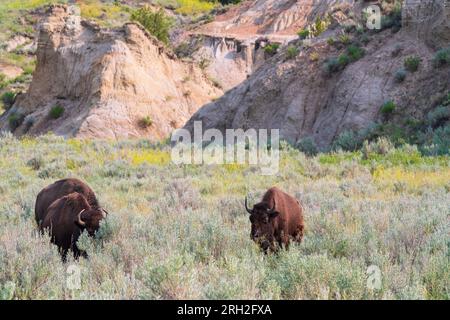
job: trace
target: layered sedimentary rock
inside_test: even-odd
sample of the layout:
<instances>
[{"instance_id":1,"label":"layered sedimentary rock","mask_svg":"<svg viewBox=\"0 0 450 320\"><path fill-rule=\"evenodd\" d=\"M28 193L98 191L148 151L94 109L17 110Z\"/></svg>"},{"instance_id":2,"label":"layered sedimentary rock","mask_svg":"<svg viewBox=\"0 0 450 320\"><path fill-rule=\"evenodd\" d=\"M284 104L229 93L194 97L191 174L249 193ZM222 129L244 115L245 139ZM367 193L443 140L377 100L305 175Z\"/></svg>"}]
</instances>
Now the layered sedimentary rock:
<instances>
[{"instance_id":1,"label":"layered sedimentary rock","mask_svg":"<svg viewBox=\"0 0 450 320\"><path fill-rule=\"evenodd\" d=\"M157 139L167 137L173 129L183 125L186 120L200 107L221 94L199 67L191 63L181 62L155 38L150 35L139 25L130 23L116 30L103 29L92 23L82 20L74 7L60 6L53 6L40 29L37 53L37 67L28 92L19 96L11 109L0 118L0 129L9 129L12 117L25 119L18 128L12 128L16 134L39 134L51 131L59 135L83 137L115 138L138 137L142 136ZM56 107L65 111L59 117L51 116L50 111Z\"/></svg>"}]
</instances>

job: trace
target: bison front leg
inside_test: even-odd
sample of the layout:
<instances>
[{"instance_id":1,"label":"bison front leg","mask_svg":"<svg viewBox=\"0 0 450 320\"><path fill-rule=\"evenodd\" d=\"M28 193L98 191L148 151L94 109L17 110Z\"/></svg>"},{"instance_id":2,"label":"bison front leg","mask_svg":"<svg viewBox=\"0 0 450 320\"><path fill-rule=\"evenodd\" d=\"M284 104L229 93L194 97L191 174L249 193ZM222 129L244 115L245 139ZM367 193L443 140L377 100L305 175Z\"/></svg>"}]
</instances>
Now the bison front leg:
<instances>
[{"instance_id":1,"label":"bison front leg","mask_svg":"<svg viewBox=\"0 0 450 320\"><path fill-rule=\"evenodd\" d=\"M282 231L280 235L277 240L278 240L279 247L288 250L290 242L288 234L286 232Z\"/></svg>"}]
</instances>

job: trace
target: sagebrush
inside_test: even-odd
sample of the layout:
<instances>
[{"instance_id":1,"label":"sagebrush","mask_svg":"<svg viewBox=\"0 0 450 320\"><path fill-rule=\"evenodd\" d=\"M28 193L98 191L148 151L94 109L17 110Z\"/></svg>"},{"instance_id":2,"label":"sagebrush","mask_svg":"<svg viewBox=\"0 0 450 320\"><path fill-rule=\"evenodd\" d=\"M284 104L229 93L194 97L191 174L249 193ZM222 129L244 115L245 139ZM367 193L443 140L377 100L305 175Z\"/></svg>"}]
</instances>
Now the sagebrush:
<instances>
[{"instance_id":1,"label":"sagebrush","mask_svg":"<svg viewBox=\"0 0 450 320\"><path fill-rule=\"evenodd\" d=\"M424 157L413 148L365 147L363 152L337 152L309 157L285 144L281 152L280 172L275 176L261 176L255 168L243 165L199 166L177 166L171 163L168 147L144 141L106 141L66 139L49 135L34 139L26 138L19 140L7 134L0 139L0 298L7 299L319 299L449 299L449 287L450 181L449 157ZM56 247L50 244L48 236L38 236L33 216L35 197L43 187L63 177L78 177L91 185L110 215L102 225L95 240L82 234L78 245L89 253L90 258L62 263ZM286 252L265 256L250 239L250 223L242 202L247 193L251 202L257 201L266 189L275 185L301 200L305 209L306 233L302 244L293 246ZM372 264L381 270L381 288L374 290L367 286L367 270ZM81 269L81 288L70 290L67 285L68 269L71 265Z\"/></svg>"}]
</instances>

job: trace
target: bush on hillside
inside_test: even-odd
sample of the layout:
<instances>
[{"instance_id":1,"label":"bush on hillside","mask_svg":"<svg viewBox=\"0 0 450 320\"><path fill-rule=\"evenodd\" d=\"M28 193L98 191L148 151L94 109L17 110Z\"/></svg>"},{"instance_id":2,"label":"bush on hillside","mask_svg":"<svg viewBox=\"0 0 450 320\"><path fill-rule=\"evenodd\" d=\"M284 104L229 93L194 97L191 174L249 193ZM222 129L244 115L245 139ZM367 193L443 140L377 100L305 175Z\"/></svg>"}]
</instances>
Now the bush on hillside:
<instances>
[{"instance_id":1,"label":"bush on hillside","mask_svg":"<svg viewBox=\"0 0 450 320\"><path fill-rule=\"evenodd\" d=\"M23 122L25 117L24 116L24 115L17 113L12 113L8 118L8 122L11 130L12 132L16 130Z\"/></svg>"},{"instance_id":2,"label":"bush on hillside","mask_svg":"<svg viewBox=\"0 0 450 320\"><path fill-rule=\"evenodd\" d=\"M59 105L55 105L54 108L53 106L49 112L49 115L51 119L57 119L61 117L64 112L65 108Z\"/></svg>"},{"instance_id":3,"label":"bush on hillside","mask_svg":"<svg viewBox=\"0 0 450 320\"><path fill-rule=\"evenodd\" d=\"M420 57L414 56L409 56L411 57L407 57L404 62L404 65L407 70L411 72L416 72L418 69L421 61Z\"/></svg>"},{"instance_id":4,"label":"bush on hillside","mask_svg":"<svg viewBox=\"0 0 450 320\"><path fill-rule=\"evenodd\" d=\"M353 151L354 151L360 148L362 142L359 136L358 137L358 133L352 130L346 130L348 131L343 131L335 140L332 145L332 149L334 150Z\"/></svg>"},{"instance_id":5,"label":"bush on hillside","mask_svg":"<svg viewBox=\"0 0 450 320\"><path fill-rule=\"evenodd\" d=\"M169 33L172 23L171 19L166 16L162 8L155 12L148 7L143 7L133 12L131 16L131 20L138 22L147 29L149 33L156 37L160 41L167 45L169 44Z\"/></svg>"},{"instance_id":6,"label":"bush on hillside","mask_svg":"<svg viewBox=\"0 0 450 320\"><path fill-rule=\"evenodd\" d=\"M393 113L396 108L396 104L392 101L387 101L382 105L381 110L380 108L381 113L385 114L389 114Z\"/></svg>"},{"instance_id":7,"label":"bush on hillside","mask_svg":"<svg viewBox=\"0 0 450 320\"><path fill-rule=\"evenodd\" d=\"M1 101L2 101L4 105L6 110L8 110L13 104L15 100L16 96L17 95L13 92L5 92L1 97Z\"/></svg>"},{"instance_id":8,"label":"bush on hillside","mask_svg":"<svg viewBox=\"0 0 450 320\"><path fill-rule=\"evenodd\" d=\"M313 156L317 155L319 151L313 139L309 137L306 137L297 142L296 147L298 150L304 153L309 156Z\"/></svg>"},{"instance_id":9,"label":"bush on hillside","mask_svg":"<svg viewBox=\"0 0 450 320\"><path fill-rule=\"evenodd\" d=\"M406 70L402 69L399 69L395 74L395 81L399 83L404 81L406 78L407 74Z\"/></svg>"},{"instance_id":10,"label":"bush on hillside","mask_svg":"<svg viewBox=\"0 0 450 320\"><path fill-rule=\"evenodd\" d=\"M289 59L293 59L298 56L299 52L299 49L297 47L293 46L289 46L286 51L287 58Z\"/></svg>"},{"instance_id":11,"label":"bush on hillside","mask_svg":"<svg viewBox=\"0 0 450 320\"><path fill-rule=\"evenodd\" d=\"M435 55L433 59L433 65L436 67L441 67L445 65L450 65L450 47L448 48L439 50Z\"/></svg>"},{"instance_id":12,"label":"bush on hillside","mask_svg":"<svg viewBox=\"0 0 450 320\"><path fill-rule=\"evenodd\" d=\"M275 43L270 43L264 47L264 52L267 54L271 56L275 55L277 53L280 46L279 44Z\"/></svg>"}]
</instances>

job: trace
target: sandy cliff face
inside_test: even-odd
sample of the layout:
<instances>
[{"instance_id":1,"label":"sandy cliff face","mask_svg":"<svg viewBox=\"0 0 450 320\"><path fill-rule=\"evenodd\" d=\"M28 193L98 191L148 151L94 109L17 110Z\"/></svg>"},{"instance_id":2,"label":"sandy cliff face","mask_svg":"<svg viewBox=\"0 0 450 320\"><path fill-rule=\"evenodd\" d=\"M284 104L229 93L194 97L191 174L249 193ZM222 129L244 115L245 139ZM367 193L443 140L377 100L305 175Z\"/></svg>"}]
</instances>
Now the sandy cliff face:
<instances>
[{"instance_id":1,"label":"sandy cliff face","mask_svg":"<svg viewBox=\"0 0 450 320\"><path fill-rule=\"evenodd\" d=\"M305 26L314 22L317 17L321 17L330 12L354 6L356 1L351 0L250 0L244 2L242 5L234 7L225 13L216 17L212 22L204 25L193 32L196 33L221 36L243 40L265 36L270 40L276 42L283 42L295 39L298 31Z\"/></svg>"},{"instance_id":2,"label":"sandy cliff face","mask_svg":"<svg viewBox=\"0 0 450 320\"><path fill-rule=\"evenodd\" d=\"M216 128L223 130L230 128L277 128L281 130L281 136L294 143L304 137L312 137L319 146L326 147L344 130L359 130L382 118L380 108L385 101L392 100L398 105L397 116L404 119L409 116L421 118L434 103L450 90L450 71L448 67L439 69L433 67L431 61L437 48L449 47L448 31L450 6L445 6L444 0L426 0L427 4L411 0L406 2L403 12L405 27L399 32L394 34L389 30L373 34L370 43L364 47L366 53L363 58L347 66L344 70L329 76L323 72L323 63L327 57L340 55L340 51L328 44L325 37L321 37L308 46L299 45L300 53L295 59L287 59L285 51L270 59L250 76L248 80L224 95L221 99L202 108L186 123L186 128L192 130L194 121L203 121L203 129ZM403 83L397 83L394 76L397 70L402 69L405 58L412 55L418 55L422 60L419 71L409 74ZM319 61L312 61L311 53L319 53Z\"/></svg>"},{"instance_id":3,"label":"sandy cliff face","mask_svg":"<svg viewBox=\"0 0 450 320\"><path fill-rule=\"evenodd\" d=\"M248 0L215 17L213 21L195 28L187 33L187 41L201 41L199 48L193 55L194 60L198 62L207 61L206 72L220 83L224 89L228 90L240 84L251 74L258 69L269 56L264 51L264 46L271 43L276 43L282 46L298 38L297 32L303 28L314 23L317 17L323 17L328 14L333 14L333 18L339 19L341 12L360 6L352 0Z\"/></svg>"},{"instance_id":4,"label":"sandy cliff face","mask_svg":"<svg viewBox=\"0 0 450 320\"><path fill-rule=\"evenodd\" d=\"M72 7L53 6L48 17L41 26L37 52L37 67L28 92L18 97L12 109L0 118L0 129L8 129L10 115L26 117L21 126L14 131L18 134L26 133L37 134L52 131L59 135L85 137L116 138L143 136L158 139L168 136L173 129L180 126L201 106L222 93L214 87L200 69L192 64L179 61L156 40L136 24L127 24L118 30L104 30L93 24L81 20ZM52 119L48 113L54 106L64 107L64 112L60 118ZM152 124L145 126L139 124L144 117L151 119Z\"/></svg>"}]
</instances>

